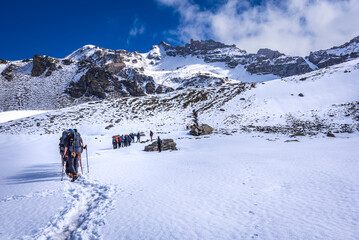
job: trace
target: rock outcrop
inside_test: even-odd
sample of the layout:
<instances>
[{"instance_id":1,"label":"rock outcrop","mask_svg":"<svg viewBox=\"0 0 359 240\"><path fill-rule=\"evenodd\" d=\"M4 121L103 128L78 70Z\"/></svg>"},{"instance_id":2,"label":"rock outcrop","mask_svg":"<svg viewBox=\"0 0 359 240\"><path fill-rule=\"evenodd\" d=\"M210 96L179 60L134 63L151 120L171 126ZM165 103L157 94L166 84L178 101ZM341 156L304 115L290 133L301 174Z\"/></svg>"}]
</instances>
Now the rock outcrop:
<instances>
[{"instance_id":1,"label":"rock outcrop","mask_svg":"<svg viewBox=\"0 0 359 240\"><path fill-rule=\"evenodd\" d=\"M56 63L60 62L59 61L58 59L50 58L52 57L38 55L34 55L33 60L33 67L31 73L32 76L39 76L43 74L46 70L48 70L45 75L46 76L50 76L55 69L56 71Z\"/></svg>"},{"instance_id":2,"label":"rock outcrop","mask_svg":"<svg viewBox=\"0 0 359 240\"><path fill-rule=\"evenodd\" d=\"M110 73L103 69L98 67L94 67L87 71L86 74L81 77L79 81L71 83L71 87L67 89L67 93L69 93L71 97L78 98L84 96L90 97L91 96L95 96L102 99L106 98L106 93L116 92L120 93L120 90L122 90L122 87L119 81L113 77Z\"/></svg>"},{"instance_id":3,"label":"rock outcrop","mask_svg":"<svg viewBox=\"0 0 359 240\"><path fill-rule=\"evenodd\" d=\"M192 126L190 131L189 133L194 136L207 135L214 133L213 132L213 128L206 124L203 124L198 126L194 125Z\"/></svg>"},{"instance_id":4,"label":"rock outcrop","mask_svg":"<svg viewBox=\"0 0 359 240\"><path fill-rule=\"evenodd\" d=\"M162 139L162 151L170 150L174 150L174 151L178 150L176 146L177 145L174 141L173 139ZM145 146L144 152L145 151L149 152L154 151L158 151L158 146L157 141L155 141L150 144L151 145Z\"/></svg>"},{"instance_id":5,"label":"rock outcrop","mask_svg":"<svg viewBox=\"0 0 359 240\"><path fill-rule=\"evenodd\" d=\"M1 75L6 79L9 81L11 81L14 77L13 71L17 69L17 66L13 64L10 64L6 69L2 71Z\"/></svg>"},{"instance_id":6,"label":"rock outcrop","mask_svg":"<svg viewBox=\"0 0 359 240\"><path fill-rule=\"evenodd\" d=\"M352 59L357 58L359 57L359 36L357 36L350 41L340 46L337 46L327 50L321 50L313 52L312 51L308 57L307 57L310 62L311 62L320 68L322 68L341 63L348 61Z\"/></svg>"}]
</instances>

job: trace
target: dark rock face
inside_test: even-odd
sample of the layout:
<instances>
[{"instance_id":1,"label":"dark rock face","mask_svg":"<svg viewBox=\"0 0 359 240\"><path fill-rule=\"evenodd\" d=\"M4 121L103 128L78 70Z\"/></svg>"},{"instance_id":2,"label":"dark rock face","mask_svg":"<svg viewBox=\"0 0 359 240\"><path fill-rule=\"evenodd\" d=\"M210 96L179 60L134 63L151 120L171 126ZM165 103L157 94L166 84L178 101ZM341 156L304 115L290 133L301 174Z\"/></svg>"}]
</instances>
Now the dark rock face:
<instances>
[{"instance_id":1,"label":"dark rock face","mask_svg":"<svg viewBox=\"0 0 359 240\"><path fill-rule=\"evenodd\" d=\"M177 151L178 150L176 146L176 144L173 139L162 139L162 151L171 150ZM157 141L155 141L150 144L151 145L145 146L144 152L145 151L149 152L154 151L158 151L158 146Z\"/></svg>"},{"instance_id":2,"label":"dark rock face","mask_svg":"<svg viewBox=\"0 0 359 240\"><path fill-rule=\"evenodd\" d=\"M264 55L269 58L277 58L281 56L284 56L284 54L279 52L280 51L274 51L270 49L266 48L262 48L264 49L259 49L257 53L257 55Z\"/></svg>"},{"instance_id":3,"label":"dark rock face","mask_svg":"<svg viewBox=\"0 0 359 240\"><path fill-rule=\"evenodd\" d=\"M101 68L92 68L83 76L82 76L78 82L72 82L70 88L65 92L69 93L71 97L78 98L84 96L95 96L102 99L106 98L106 93L121 90L121 86L116 79L114 79L112 75L103 69Z\"/></svg>"},{"instance_id":4,"label":"dark rock face","mask_svg":"<svg viewBox=\"0 0 359 240\"><path fill-rule=\"evenodd\" d=\"M164 42L162 42L159 44L165 48L167 56L178 56L176 55L186 56L191 54L194 55L203 54L207 54L208 52L209 51L218 49L223 48L231 47L235 47L235 45L226 45L222 43L214 41L215 40L204 40L198 41L191 39L190 43L187 44L183 47L179 46L175 47L168 44Z\"/></svg>"},{"instance_id":5,"label":"dark rock face","mask_svg":"<svg viewBox=\"0 0 359 240\"><path fill-rule=\"evenodd\" d=\"M67 65L69 65L73 63L74 62L70 59L64 59L63 61L62 59L62 64Z\"/></svg>"},{"instance_id":6,"label":"dark rock face","mask_svg":"<svg viewBox=\"0 0 359 240\"><path fill-rule=\"evenodd\" d=\"M59 61L59 60L46 56L34 55L33 60L33 68L31 74L31 76L39 76L42 74L48 69L46 76L50 76L55 69L56 71L56 63L60 62Z\"/></svg>"},{"instance_id":7,"label":"dark rock face","mask_svg":"<svg viewBox=\"0 0 359 240\"><path fill-rule=\"evenodd\" d=\"M319 67L320 68L322 68L330 66L348 61L351 59L358 58L359 56L359 36L356 37L350 41L340 46L334 47L330 49L326 50L321 50L313 52L312 51L308 57L307 57L309 61L313 63Z\"/></svg>"},{"instance_id":8,"label":"dark rock face","mask_svg":"<svg viewBox=\"0 0 359 240\"><path fill-rule=\"evenodd\" d=\"M155 93L155 89L156 87L154 83L152 82L150 82L146 84L145 89L147 94L151 94Z\"/></svg>"},{"instance_id":9,"label":"dark rock face","mask_svg":"<svg viewBox=\"0 0 359 240\"><path fill-rule=\"evenodd\" d=\"M303 58L299 57L272 58L266 57L257 57L255 61L247 65L247 71L253 74L272 74L277 75L281 77L285 77L300 74L306 73L312 71L310 67Z\"/></svg>"},{"instance_id":10,"label":"dark rock face","mask_svg":"<svg viewBox=\"0 0 359 240\"><path fill-rule=\"evenodd\" d=\"M213 128L206 124L203 124L199 126L192 126L192 127L189 133L194 136L206 135L214 133L213 132Z\"/></svg>"},{"instance_id":11,"label":"dark rock face","mask_svg":"<svg viewBox=\"0 0 359 240\"><path fill-rule=\"evenodd\" d=\"M128 91L131 96L142 96L146 95L142 89L137 83L136 81L121 81L121 83L125 86L127 91Z\"/></svg>"},{"instance_id":12,"label":"dark rock face","mask_svg":"<svg viewBox=\"0 0 359 240\"><path fill-rule=\"evenodd\" d=\"M3 71L1 74L3 77L9 81L11 81L14 77L13 73L12 72L18 68L14 65L12 64L10 65L4 70Z\"/></svg>"},{"instance_id":13,"label":"dark rock face","mask_svg":"<svg viewBox=\"0 0 359 240\"><path fill-rule=\"evenodd\" d=\"M257 54L247 54L247 52L238 48L234 45L226 45L212 40L198 41L191 40L191 43L187 44L183 47L179 46L175 47L163 42L160 45L166 50L166 54L173 57L178 55L183 56L192 55L204 59L205 62L224 62L228 67L233 68L237 67L239 65L243 65L250 74L272 74L283 77L306 73L312 70L306 61L302 57L294 56L286 56L282 53L267 48L259 49ZM231 56L227 55L227 51L231 51ZM224 83L219 83L220 85Z\"/></svg>"},{"instance_id":14,"label":"dark rock face","mask_svg":"<svg viewBox=\"0 0 359 240\"><path fill-rule=\"evenodd\" d=\"M160 86L158 86L155 92L156 94L160 94L163 93L163 88L160 84Z\"/></svg>"},{"instance_id":15,"label":"dark rock face","mask_svg":"<svg viewBox=\"0 0 359 240\"><path fill-rule=\"evenodd\" d=\"M0 64L6 64L8 62L6 60L0 59Z\"/></svg>"}]
</instances>

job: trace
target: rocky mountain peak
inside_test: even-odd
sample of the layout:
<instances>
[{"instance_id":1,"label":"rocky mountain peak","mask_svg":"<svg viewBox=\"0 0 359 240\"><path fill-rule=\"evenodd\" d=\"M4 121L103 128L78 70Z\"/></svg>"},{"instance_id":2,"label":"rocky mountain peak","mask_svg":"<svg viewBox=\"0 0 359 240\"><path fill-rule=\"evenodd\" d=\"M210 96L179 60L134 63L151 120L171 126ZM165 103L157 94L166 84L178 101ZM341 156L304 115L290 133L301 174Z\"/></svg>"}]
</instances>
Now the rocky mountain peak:
<instances>
[{"instance_id":1,"label":"rocky mountain peak","mask_svg":"<svg viewBox=\"0 0 359 240\"><path fill-rule=\"evenodd\" d=\"M320 68L322 68L333 65L345 62L359 57L359 35L348 42L342 45L338 46L325 50L321 50L313 52L311 52L307 59L314 64Z\"/></svg>"},{"instance_id":2,"label":"rocky mountain peak","mask_svg":"<svg viewBox=\"0 0 359 240\"><path fill-rule=\"evenodd\" d=\"M281 56L284 56L285 54L278 52L280 51L276 51L266 48L262 48L258 50L257 54L259 55L263 55L268 57L269 58L277 58Z\"/></svg>"},{"instance_id":3,"label":"rocky mountain peak","mask_svg":"<svg viewBox=\"0 0 359 240\"><path fill-rule=\"evenodd\" d=\"M201 41L191 39L189 43L184 46L184 48L186 48L190 49L194 51L199 50L212 50L220 48L233 47L235 47L235 45L226 45L220 42L217 42L213 40L199 40Z\"/></svg>"}]
</instances>

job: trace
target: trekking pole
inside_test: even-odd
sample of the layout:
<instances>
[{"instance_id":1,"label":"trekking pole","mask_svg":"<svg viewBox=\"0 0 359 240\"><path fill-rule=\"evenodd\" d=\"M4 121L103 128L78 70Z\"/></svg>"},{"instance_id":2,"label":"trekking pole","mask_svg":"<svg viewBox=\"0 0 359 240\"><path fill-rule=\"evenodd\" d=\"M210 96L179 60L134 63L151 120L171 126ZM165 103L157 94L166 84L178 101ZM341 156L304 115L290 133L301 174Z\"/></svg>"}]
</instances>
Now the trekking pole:
<instances>
[{"instance_id":1,"label":"trekking pole","mask_svg":"<svg viewBox=\"0 0 359 240\"><path fill-rule=\"evenodd\" d=\"M87 145L86 146L86 154L87 164L87 168L89 174L89 169L88 158Z\"/></svg>"}]
</instances>

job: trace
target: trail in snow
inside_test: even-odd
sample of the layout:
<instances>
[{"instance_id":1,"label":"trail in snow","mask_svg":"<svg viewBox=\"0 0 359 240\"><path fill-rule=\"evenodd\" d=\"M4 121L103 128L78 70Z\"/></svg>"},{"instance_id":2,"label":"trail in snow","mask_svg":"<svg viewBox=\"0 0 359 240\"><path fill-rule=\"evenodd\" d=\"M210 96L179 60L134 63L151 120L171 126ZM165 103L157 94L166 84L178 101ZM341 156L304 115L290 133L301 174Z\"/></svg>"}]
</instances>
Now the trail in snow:
<instances>
[{"instance_id":1,"label":"trail in snow","mask_svg":"<svg viewBox=\"0 0 359 240\"><path fill-rule=\"evenodd\" d=\"M68 182L64 182L65 186L64 188L67 201L67 205L64 209L51 219L47 226L40 230L34 235L25 237L22 239L53 239L57 240L66 239L99 239L100 235L99 231L101 226L105 224L105 218L106 214L112 207L113 196L116 191L116 187L109 185L103 185L86 177L81 177L74 183Z\"/></svg>"}]
</instances>

